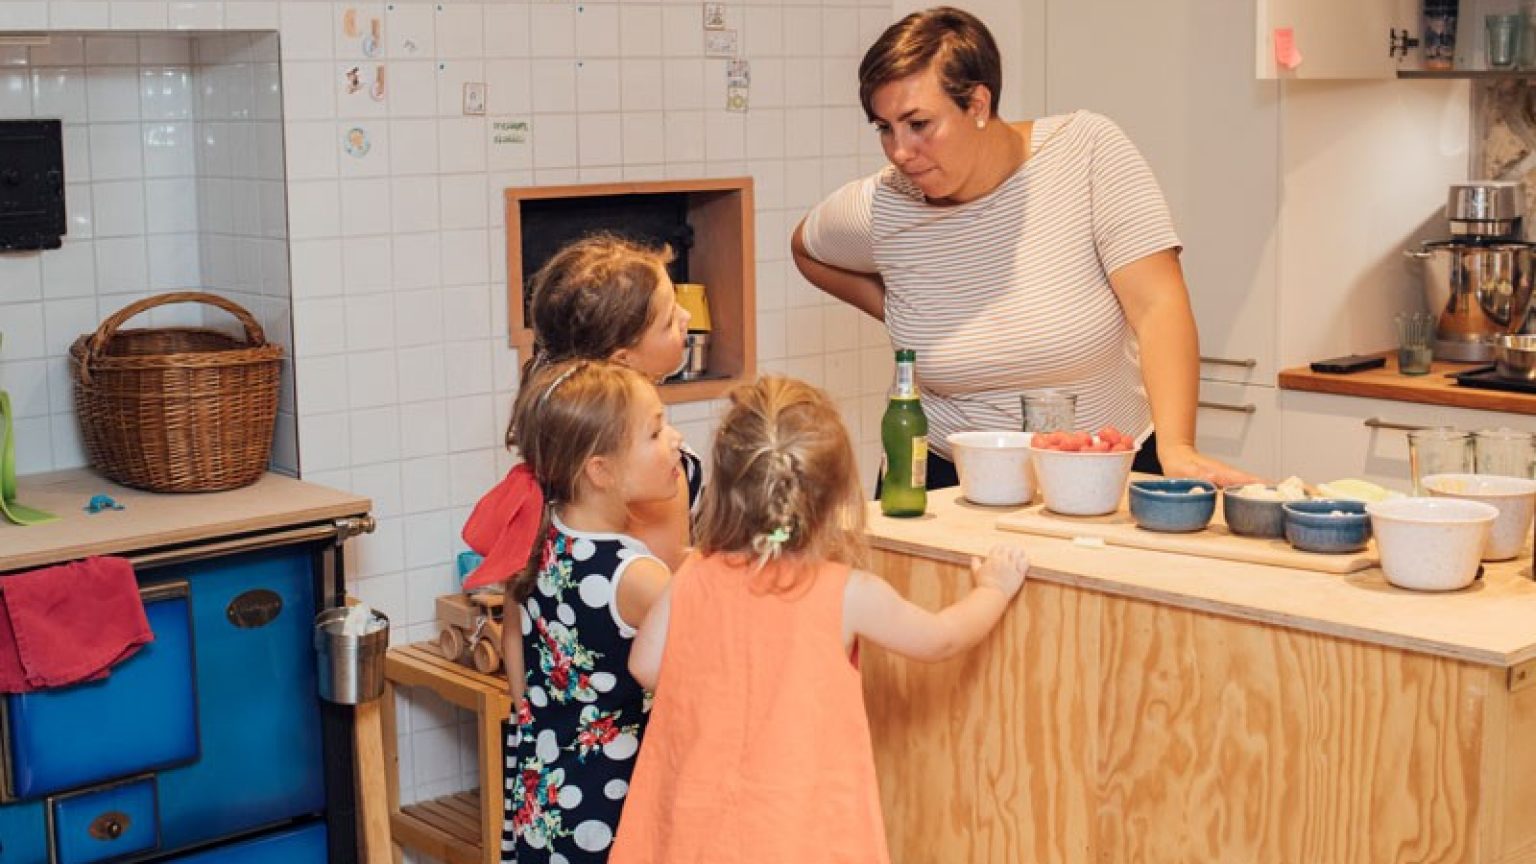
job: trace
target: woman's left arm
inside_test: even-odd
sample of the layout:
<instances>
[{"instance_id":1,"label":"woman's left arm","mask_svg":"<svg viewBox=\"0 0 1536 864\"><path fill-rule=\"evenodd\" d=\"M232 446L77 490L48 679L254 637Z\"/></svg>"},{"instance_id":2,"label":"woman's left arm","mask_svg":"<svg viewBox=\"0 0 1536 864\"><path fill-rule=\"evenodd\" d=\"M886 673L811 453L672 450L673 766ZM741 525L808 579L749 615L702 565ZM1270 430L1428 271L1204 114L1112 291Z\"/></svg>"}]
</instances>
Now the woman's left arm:
<instances>
[{"instance_id":1,"label":"woman's left arm","mask_svg":"<svg viewBox=\"0 0 1536 864\"><path fill-rule=\"evenodd\" d=\"M1110 274L1109 281L1138 340L1143 380L1148 394L1155 432L1158 455L1166 476L1203 478L1221 486L1256 482L1259 478L1199 453L1195 446L1196 413L1199 381L1198 335L1176 249L1165 249L1126 264Z\"/></svg>"}]
</instances>

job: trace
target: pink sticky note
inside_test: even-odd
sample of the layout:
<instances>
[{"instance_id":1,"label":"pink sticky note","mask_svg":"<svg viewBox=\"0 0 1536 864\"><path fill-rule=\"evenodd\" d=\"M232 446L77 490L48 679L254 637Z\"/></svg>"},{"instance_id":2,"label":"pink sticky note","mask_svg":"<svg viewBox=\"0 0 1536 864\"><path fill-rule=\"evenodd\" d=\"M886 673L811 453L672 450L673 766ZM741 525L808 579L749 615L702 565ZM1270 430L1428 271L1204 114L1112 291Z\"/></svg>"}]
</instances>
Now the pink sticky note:
<instances>
[{"instance_id":1,"label":"pink sticky note","mask_svg":"<svg viewBox=\"0 0 1536 864\"><path fill-rule=\"evenodd\" d=\"M1295 44L1293 28L1276 28L1273 32L1275 61L1286 70L1294 70L1300 65L1303 59Z\"/></svg>"}]
</instances>

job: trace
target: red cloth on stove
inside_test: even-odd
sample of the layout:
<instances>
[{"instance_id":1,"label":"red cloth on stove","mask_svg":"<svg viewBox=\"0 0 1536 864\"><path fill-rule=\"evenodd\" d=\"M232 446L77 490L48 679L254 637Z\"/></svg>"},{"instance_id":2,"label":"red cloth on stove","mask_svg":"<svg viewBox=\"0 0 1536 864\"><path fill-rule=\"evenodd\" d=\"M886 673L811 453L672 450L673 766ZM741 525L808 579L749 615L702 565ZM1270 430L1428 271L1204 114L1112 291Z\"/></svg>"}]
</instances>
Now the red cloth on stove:
<instances>
[{"instance_id":1,"label":"red cloth on stove","mask_svg":"<svg viewBox=\"0 0 1536 864\"><path fill-rule=\"evenodd\" d=\"M64 686L106 677L114 665L129 657L153 638L131 564L123 558L97 557L0 578L0 693L17 693Z\"/></svg>"}]
</instances>

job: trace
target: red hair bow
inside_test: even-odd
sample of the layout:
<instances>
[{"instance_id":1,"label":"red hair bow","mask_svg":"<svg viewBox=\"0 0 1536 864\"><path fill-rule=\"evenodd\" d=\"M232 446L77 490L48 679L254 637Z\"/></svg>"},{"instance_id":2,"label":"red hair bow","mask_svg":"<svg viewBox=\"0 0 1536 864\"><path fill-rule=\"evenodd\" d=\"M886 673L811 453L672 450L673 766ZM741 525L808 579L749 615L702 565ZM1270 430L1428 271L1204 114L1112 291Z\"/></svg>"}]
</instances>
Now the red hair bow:
<instances>
[{"instance_id":1,"label":"red hair bow","mask_svg":"<svg viewBox=\"0 0 1536 864\"><path fill-rule=\"evenodd\" d=\"M466 591L507 581L527 564L543 517L544 497L539 483L525 462L512 469L501 482L479 500L466 523L461 536L472 550L484 556L482 563L466 579L462 587Z\"/></svg>"}]
</instances>

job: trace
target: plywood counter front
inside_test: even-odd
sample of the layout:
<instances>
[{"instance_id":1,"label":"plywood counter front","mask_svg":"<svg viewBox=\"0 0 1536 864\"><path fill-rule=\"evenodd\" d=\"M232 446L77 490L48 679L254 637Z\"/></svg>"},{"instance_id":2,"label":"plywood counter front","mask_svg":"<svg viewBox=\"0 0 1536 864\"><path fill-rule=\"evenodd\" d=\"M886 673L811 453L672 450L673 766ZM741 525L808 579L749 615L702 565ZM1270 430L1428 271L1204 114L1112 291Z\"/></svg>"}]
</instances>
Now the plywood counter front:
<instances>
[{"instance_id":1,"label":"plywood counter front","mask_svg":"<svg viewBox=\"0 0 1536 864\"><path fill-rule=\"evenodd\" d=\"M915 602L936 609L970 590L968 559L997 542L1019 542L1031 551L1032 578L997 630L969 654L927 666L866 648L862 663L893 860L910 864L942 862L1536 862L1536 597L1528 559L1491 566L1477 587L1445 596L1392 589L1376 569L1345 576L1115 547L1085 548L1069 541L995 530L993 522L1008 509L969 507L950 490L931 494L929 515L912 521L869 517L875 569Z\"/></svg>"}]
</instances>

